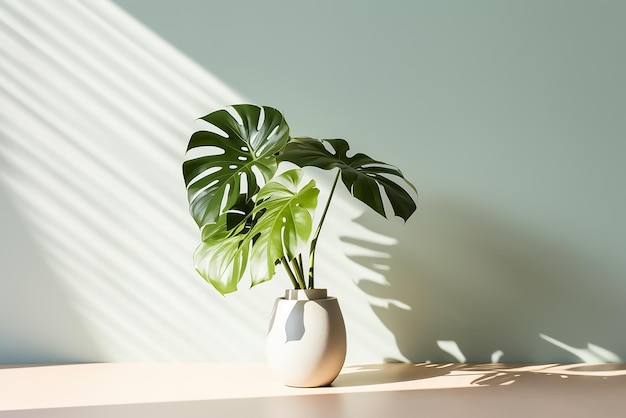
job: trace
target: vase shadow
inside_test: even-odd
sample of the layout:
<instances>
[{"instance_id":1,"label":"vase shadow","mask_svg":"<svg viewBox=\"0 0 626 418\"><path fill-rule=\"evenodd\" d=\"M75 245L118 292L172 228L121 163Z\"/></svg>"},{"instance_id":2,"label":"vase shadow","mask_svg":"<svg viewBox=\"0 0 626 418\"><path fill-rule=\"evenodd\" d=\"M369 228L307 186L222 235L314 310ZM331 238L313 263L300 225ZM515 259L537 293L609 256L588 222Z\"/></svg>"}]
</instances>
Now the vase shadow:
<instances>
[{"instance_id":1,"label":"vase shadow","mask_svg":"<svg viewBox=\"0 0 626 418\"><path fill-rule=\"evenodd\" d=\"M563 246L541 233L486 212L470 208L449 199L432 199L422 203L415 218L406 224L381 222L377 214L365 213L353 221L372 232L397 239L397 244L389 245L348 236L341 237L342 241L362 251L349 255L350 259L372 273L358 278L357 286L377 303L371 303L372 309L394 336L404 362L524 362L555 363L620 361L626 358L626 345L621 318L626 317L626 304L622 304L623 286L618 273L613 269Z\"/></svg>"},{"instance_id":2,"label":"vase shadow","mask_svg":"<svg viewBox=\"0 0 626 418\"><path fill-rule=\"evenodd\" d=\"M384 363L380 364L371 364L346 367L332 384L331 387L350 387L375 385L389 383L395 383L427 379L446 375L463 366L459 364L420 364L398 363Z\"/></svg>"}]
</instances>

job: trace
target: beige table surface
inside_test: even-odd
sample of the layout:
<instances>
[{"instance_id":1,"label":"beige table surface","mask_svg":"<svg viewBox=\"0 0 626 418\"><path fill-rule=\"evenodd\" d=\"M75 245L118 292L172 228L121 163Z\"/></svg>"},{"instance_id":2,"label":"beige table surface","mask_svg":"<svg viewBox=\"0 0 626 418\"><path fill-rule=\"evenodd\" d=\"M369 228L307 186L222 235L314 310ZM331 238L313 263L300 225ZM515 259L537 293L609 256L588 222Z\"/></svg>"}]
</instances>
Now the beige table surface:
<instances>
[{"instance_id":1,"label":"beige table surface","mask_svg":"<svg viewBox=\"0 0 626 418\"><path fill-rule=\"evenodd\" d=\"M446 417L451 416L474 417L626 417L626 364L519 365L489 364L408 364L396 363L350 366L345 368L331 387L309 389L285 387L278 382L265 364L121 363L98 363L93 364L43 365L0 365L0 417L22 418L51 417L73 418L110 417L286 417L297 418L320 417Z\"/></svg>"}]
</instances>

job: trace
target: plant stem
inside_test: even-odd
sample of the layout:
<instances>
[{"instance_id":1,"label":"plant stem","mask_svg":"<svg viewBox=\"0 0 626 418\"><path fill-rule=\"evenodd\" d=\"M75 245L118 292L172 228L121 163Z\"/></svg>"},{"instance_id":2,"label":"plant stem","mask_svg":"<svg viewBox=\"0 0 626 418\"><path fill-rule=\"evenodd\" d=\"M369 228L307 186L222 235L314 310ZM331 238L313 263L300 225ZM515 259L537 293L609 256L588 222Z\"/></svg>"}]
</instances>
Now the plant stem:
<instances>
[{"instance_id":1,"label":"plant stem","mask_svg":"<svg viewBox=\"0 0 626 418\"><path fill-rule=\"evenodd\" d=\"M315 252L318 239L320 232L331 202L341 171L342 170L338 169L332 186L329 195L328 199L313 239L310 245L310 253L308 279L308 288L313 289L314 287L314 272Z\"/></svg>"},{"instance_id":2,"label":"plant stem","mask_svg":"<svg viewBox=\"0 0 626 418\"><path fill-rule=\"evenodd\" d=\"M295 277L297 280L301 288L305 289L306 285L304 279L304 275L302 265L298 263L298 260L294 258L291 262L293 268L295 272Z\"/></svg>"},{"instance_id":3,"label":"plant stem","mask_svg":"<svg viewBox=\"0 0 626 418\"><path fill-rule=\"evenodd\" d=\"M303 262L302 253L299 253L298 256L298 263L300 267L300 271L302 275L301 278L303 283L305 283L304 274L304 266Z\"/></svg>"},{"instance_id":4,"label":"plant stem","mask_svg":"<svg viewBox=\"0 0 626 418\"><path fill-rule=\"evenodd\" d=\"M281 263L285 269L295 289L300 289L302 288L300 284L297 280L293 272L289 266L289 262L284 255L281 259Z\"/></svg>"}]
</instances>

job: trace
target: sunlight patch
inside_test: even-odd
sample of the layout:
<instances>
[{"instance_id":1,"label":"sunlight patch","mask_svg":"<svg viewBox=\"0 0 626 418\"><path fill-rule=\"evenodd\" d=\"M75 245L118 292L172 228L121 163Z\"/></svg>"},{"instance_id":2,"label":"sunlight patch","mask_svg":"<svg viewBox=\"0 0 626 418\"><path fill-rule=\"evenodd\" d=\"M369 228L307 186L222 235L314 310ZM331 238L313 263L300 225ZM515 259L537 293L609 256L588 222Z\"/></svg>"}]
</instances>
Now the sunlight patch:
<instances>
[{"instance_id":1,"label":"sunlight patch","mask_svg":"<svg viewBox=\"0 0 626 418\"><path fill-rule=\"evenodd\" d=\"M546 341L564 350L569 352L579 358L583 362L587 363L600 362L621 362L622 360L618 355L602 347L589 343L587 344L587 348L577 348L566 344L551 337L544 334L539 334L540 337Z\"/></svg>"},{"instance_id":2,"label":"sunlight patch","mask_svg":"<svg viewBox=\"0 0 626 418\"><path fill-rule=\"evenodd\" d=\"M466 362L466 358L462 352L455 341L451 340L437 340L437 344L440 349L454 357L457 361L462 363Z\"/></svg>"}]
</instances>

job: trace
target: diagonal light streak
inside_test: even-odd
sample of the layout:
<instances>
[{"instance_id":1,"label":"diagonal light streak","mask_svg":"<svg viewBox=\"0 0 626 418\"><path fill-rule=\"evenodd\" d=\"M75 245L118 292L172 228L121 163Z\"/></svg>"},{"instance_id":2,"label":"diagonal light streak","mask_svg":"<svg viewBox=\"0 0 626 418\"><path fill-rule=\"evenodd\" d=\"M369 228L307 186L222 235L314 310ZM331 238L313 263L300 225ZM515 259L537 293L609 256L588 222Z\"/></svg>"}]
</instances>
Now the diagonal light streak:
<instances>
[{"instance_id":1,"label":"diagonal light streak","mask_svg":"<svg viewBox=\"0 0 626 418\"><path fill-rule=\"evenodd\" d=\"M267 320L258 314L267 301L241 305L224 317L227 301L217 295L192 271L191 254L198 234L189 216L180 165L193 118L216 107L243 100L231 90L146 30L109 2L68 2L33 2L5 1L0 12L0 29L3 117L0 135L0 187L6 188L14 205L19 209L42 251L29 255L34 263L47 263L54 271L71 307L80 315L93 338L103 347L101 361L130 360L220 360L247 354L245 349L232 347L234 341L245 348L252 335L262 335ZM33 315L41 314L46 307L33 307ZM42 315L41 326L54 326L62 324L48 324Z\"/></svg>"},{"instance_id":2,"label":"diagonal light streak","mask_svg":"<svg viewBox=\"0 0 626 418\"><path fill-rule=\"evenodd\" d=\"M274 298L289 284L285 277L225 298L220 296L193 271L191 255L200 234L188 213L181 168L185 147L195 118L220 106L247 101L131 18L109 1L36 0L30 1L5 0L0 11L0 68L2 109L0 129L0 184L25 220L22 229L28 229L38 243L29 256L33 263L49 264L54 277L33 278L34 282L53 279L67 299L62 302L79 314L90 335L102 348L94 361L182 360L187 361L259 361L263 359L262 341ZM385 340L372 333L372 322L362 319L367 300L355 287L349 269L337 271L336 266L345 261L332 235L351 227L345 222L356 215L357 210L337 195L331 208L339 216L326 222L326 253L318 268L319 284L333 288L347 314L360 319L350 324L350 337L367 352L385 352ZM63 324L50 323L44 314L47 306L29 307L44 327L54 328L63 338ZM0 303L5 295L0 281ZM0 245L11 245L8 237Z\"/></svg>"}]
</instances>

